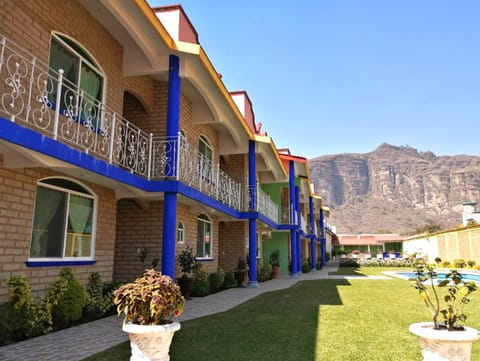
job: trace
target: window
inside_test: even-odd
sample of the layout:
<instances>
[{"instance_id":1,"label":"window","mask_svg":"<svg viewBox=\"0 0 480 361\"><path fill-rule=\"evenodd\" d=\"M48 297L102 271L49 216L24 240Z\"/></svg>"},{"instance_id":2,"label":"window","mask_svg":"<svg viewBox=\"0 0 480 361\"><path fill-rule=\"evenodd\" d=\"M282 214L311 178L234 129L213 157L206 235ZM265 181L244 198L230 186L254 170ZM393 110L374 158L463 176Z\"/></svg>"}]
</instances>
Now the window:
<instances>
[{"instance_id":1,"label":"window","mask_svg":"<svg viewBox=\"0 0 480 361\"><path fill-rule=\"evenodd\" d=\"M65 84L62 88L60 107L62 112L67 110L71 112L71 115L77 119L82 119L84 125L99 128L100 126L99 122L100 116L99 111L103 96L104 77L98 66L93 59L84 49L72 40L64 36L53 34L51 42L49 66L53 71L58 72L59 69L63 69ZM57 92L57 75L51 72L54 87L50 95L50 101L55 104ZM79 94L75 93L76 88L84 91L84 95L82 99Z\"/></svg>"},{"instance_id":2,"label":"window","mask_svg":"<svg viewBox=\"0 0 480 361\"><path fill-rule=\"evenodd\" d=\"M213 154L212 148L210 145L206 137L200 135L199 142L199 161L200 173L202 177L207 180L212 180L213 162L212 164Z\"/></svg>"},{"instance_id":3,"label":"window","mask_svg":"<svg viewBox=\"0 0 480 361\"><path fill-rule=\"evenodd\" d=\"M96 199L91 193L82 186L72 181L62 178L50 178L39 181L37 185L30 254L30 258L38 259L53 258L57 259L70 258L93 258L94 226Z\"/></svg>"},{"instance_id":4,"label":"window","mask_svg":"<svg viewBox=\"0 0 480 361\"><path fill-rule=\"evenodd\" d=\"M202 258L212 258L212 224L210 220L207 215L201 214L197 219L197 257Z\"/></svg>"},{"instance_id":5,"label":"window","mask_svg":"<svg viewBox=\"0 0 480 361\"><path fill-rule=\"evenodd\" d=\"M185 240L185 227L182 221L178 224L177 233L177 243L182 244L184 244Z\"/></svg>"}]
</instances>

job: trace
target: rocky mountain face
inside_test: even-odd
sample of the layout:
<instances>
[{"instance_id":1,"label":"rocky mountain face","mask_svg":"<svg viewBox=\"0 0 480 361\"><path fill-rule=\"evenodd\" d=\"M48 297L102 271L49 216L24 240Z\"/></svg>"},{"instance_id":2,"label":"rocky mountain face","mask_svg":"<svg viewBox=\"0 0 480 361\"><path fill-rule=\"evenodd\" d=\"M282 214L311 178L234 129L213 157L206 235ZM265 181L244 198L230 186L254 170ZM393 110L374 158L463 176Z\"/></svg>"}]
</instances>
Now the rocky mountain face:
<instances>
[{"instance_id":1,"label":"rocky mountain face","mask_svg":"<svg viewBox=\"0 0 480 361\"><path fill-rule=\"evenodd\" d=\"M364 154L350 154L326 155L309 160L310 175L315 185L315 192L322 195L323 204L331 208L331 213L328 223L336 227L337 233L365 233L390 232L399 233L404 235L411 234L428 224L440 224L443 229L455 227L462 223L463 202L480 202L480 157L464 155L448 156L437 156L431 152L420 152L412 147L383 144L372 152Z\"/></svg>"}]
</instances>

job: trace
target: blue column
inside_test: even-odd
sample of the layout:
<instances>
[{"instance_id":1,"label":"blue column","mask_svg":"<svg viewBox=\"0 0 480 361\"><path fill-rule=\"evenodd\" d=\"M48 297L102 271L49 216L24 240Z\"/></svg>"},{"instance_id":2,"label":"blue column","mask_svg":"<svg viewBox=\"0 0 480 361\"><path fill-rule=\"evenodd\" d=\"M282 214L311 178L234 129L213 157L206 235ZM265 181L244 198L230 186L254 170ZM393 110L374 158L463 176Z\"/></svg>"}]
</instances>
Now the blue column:
<instances>
[{"instance_id":1,"label":"blue column","mask_svg":"<svg viewBox=\"0 0 480 361\"><path fill-rule=\"evenodd\" d=\"M311 260L312 270L315 271L316 269L316 249L315 240L316 238L314 232L315 228L315 224L314 209L313 197L309 196L309 208L310 222L309 226L310 244L310 248Z\"/></svg>"},{"instance_id":2,"label":"blue column","mask_svg":"<svg viewBox=\"0 0 480 361\"><path fill-rule=\"evenodd\" d=\"M162 273L173 278L175 277L175 244L176 234L177 192L166 192L164 202L163 227L162 260ZM170 63L168 90L167 119L167 137L174 137L178 136L180 118L180 87L179 64L179 57L171 55L169 59ZM173 151L168 158L170 169L175 169L176 161L174 154L177 154Z\"/></svg>"},{"instance_id":3,"label":"blue column","mask_svg":"<svg viewBox=\"0 0 480 361\"><path fill-rule=\"evenodd\" d=\"M256 187L256 164L255 141L249 140L248 169L249 212L251 210L251 216L249 219L249 280L247 287L253 288L258 287L256 264L257 248L256 221L256 201L256 195L257 191Z\"/></svg>"},{"instance_id":4,"label":"blue column","mask_svg":"<svg viewBox=\"0 0 480 361\"><path fill-rule=\"evenodd\" d=\"M290 224L293 225L296 223L295 214L295 172L294 163L291 159L289 162L289 188ZM297 248L297 244L296 229L292 228L290 232L290 245L291 253L290 257L291 265L291 275L294 279L298 277L298 269Z\"/></svg>"},{"instance_id":5,"label":"blue column","mask_svg":"<svg viewBox=\"0 0 480 361\"><path fill-rule=\"evenodd\" d=\"M321 252L322 266L325 267L326 265L326 240L325 231L324 214L323 209L324 208L320 207L320 224L321 244Z\"/></svg>"},{"instance_id":6,"label":"blue column","mask_svg":"<svg viewBox=\"0 0 480 361\"><path fill-rule=\"evenodd\" d=\"M297 240L296 244L297 246L297 255L298 259L297 268L298 273L302 273L302 262L303 260L301 242L301 222L300 201L300 190L299 186L295 186L295 210L297 222L297 230L296 234Z\"/></svg>"}]
</instances>

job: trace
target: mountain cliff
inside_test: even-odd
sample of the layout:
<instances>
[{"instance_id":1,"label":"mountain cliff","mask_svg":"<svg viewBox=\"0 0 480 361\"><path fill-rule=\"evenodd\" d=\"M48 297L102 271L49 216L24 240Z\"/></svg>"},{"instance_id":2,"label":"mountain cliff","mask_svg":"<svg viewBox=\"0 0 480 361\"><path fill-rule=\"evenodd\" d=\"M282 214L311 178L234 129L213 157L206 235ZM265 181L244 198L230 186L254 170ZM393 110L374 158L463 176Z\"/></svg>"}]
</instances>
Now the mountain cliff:
<instances>
[{"instance_id":1,"label":"mountain cliff","mask_svg":"<svg viewBox=\"0 0 480 361\"><path fill-rule=\"evenodd\" d=\"M349 153L322 156L309 160L310 175L315 185L315 192L322 195L323 204L331 208L331 213L328 223L336 228L338 233L375 233L381 231L410 234L428 224L437 224L445 228L458 226L462 221L461 211L463 203L480 201L480 157L464 155L446 156L437 156L431 152L421 152L409 146L397 146L382 144L373 152L362 154L353 154Z\"/></svg>"}]
</instances>

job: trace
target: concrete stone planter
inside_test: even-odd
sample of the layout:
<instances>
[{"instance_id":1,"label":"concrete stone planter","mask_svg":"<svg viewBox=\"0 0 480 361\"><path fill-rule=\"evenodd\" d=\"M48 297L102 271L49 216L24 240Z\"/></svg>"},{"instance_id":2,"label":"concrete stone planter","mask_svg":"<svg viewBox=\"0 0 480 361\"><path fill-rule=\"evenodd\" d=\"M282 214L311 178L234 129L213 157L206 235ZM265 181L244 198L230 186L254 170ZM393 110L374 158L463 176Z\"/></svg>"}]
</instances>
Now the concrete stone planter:
<instances>
[{"instance_id":1,"label":"concrete stone planter","mask_svg":"<svg viewBox=\"0 0 480 361\"><path fill-rule=\"evenodd\" d=\"M128 333L131 346L131 356L130 361L170 361L169 351L170 345L172 341L174 333L180 329L180 322L172 322L171 324L161 325L140 325L129 323L125 323L123 326L123 331Z\"/></svg>"},{"instance_id":2,"label":"concrete stone planter","mask_svg":"<svg viewBox=\"0 0 480 361\"><path fill-rule=\"evenodd\" d=\"M473 343L480 338L480 334L478 330L465 326L465 330L461 331L435 330L432 322L424 322L422 323L415 323L410 325L409 331L418 337L422 351L423 361L467 361L471 360L471 351Z\"/></svg>"}]
</instances>

